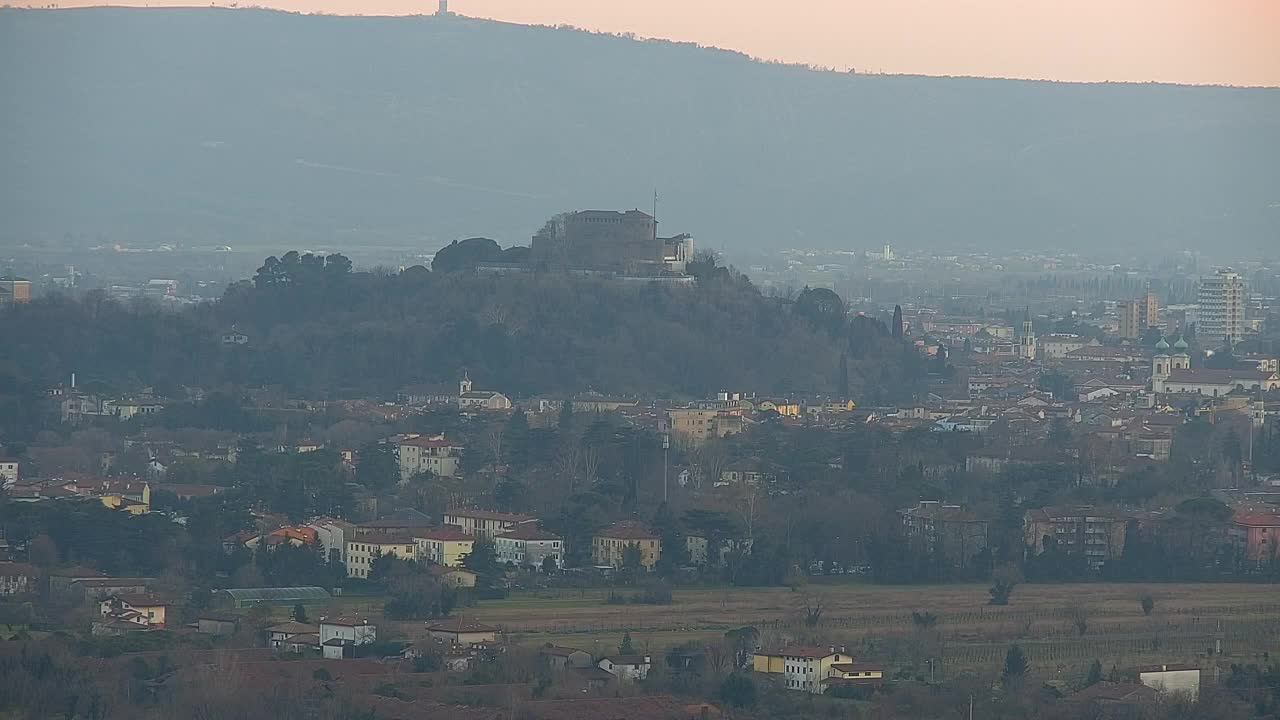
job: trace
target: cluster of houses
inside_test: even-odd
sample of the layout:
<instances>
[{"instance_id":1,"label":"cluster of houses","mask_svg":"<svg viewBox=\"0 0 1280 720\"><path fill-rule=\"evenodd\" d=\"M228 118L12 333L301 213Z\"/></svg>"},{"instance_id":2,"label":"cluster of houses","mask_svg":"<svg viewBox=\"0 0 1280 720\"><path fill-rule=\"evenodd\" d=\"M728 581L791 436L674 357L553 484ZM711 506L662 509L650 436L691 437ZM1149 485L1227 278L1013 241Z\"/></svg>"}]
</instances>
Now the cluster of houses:
<instances>
[{"instance_id":1,"label":"cluster of houses","mask_svg":"<svg viewBox=\"0 0 1280 720\"><path fill-rule=\"evenodd\" d=\"M237 547L268 551L281 545L316 546L328 560L342 562L349 578L368 578L378 557L391 557L423 563L444 582L456 587L474 587L478 576L464 566L477 541L492 542L495 558L500 565L547 570L562 569L566 550L563 538L540 527L538 518L528 515L473 508L453 508L444 513L441 523L419 512L405 508L381 519L355 524L334 518L317 518L305 524L279 526L269 531L245 530L224 538L224 551L233 552ZM649 527L637 521L621 521L598 531L593 540L593 562L600 567L621 568L628 562L627 549L634 548L640 567L650 571L661 557L661 537Z\"/></svg>"},{"instance_id":2,"label":"cluster of houses","mask_svg":"<svg viewBox=\"0 0 1280 720\"><path fill-rule=\"evenodd\" d=\"M1100 569L1107 561L1122 557L1127 539L1139 537L1173 547L1184 540L1174 512L1149 511L1138 512L1084 505L1064 505L1027 509L1023 515L1023 539L1025 550L1032 557L1052 548L1085 557L1091 569ZM916 506L900 510L899 515L904 536L918 549L943 558L953 567L965 567L986 548L995 517L968 508L938 501L919 501ZM1245 570L1269 567L1280 558L1280 508L1256 497L1239 497L1227 490L1216 495L1234 510L1230 518L1212 522L1198 542L1211 545L1214 555L1232 559L1232 564Z\"/></svg>"}]
</instances>

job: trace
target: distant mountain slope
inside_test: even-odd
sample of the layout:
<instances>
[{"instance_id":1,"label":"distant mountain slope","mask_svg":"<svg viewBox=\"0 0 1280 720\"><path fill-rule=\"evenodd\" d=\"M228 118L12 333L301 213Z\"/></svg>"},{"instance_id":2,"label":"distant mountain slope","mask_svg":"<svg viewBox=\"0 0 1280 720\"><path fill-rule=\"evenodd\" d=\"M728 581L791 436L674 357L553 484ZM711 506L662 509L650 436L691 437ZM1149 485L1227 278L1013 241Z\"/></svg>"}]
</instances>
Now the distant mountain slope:
<instances>
[{"instance_id":1,"label":"distant mountain slope","mask_svg":"<svg viewBox=\"0 0 1280 720\"><path fill-rule=\"evenodd\" d=\"M439 247L449 240L477 234L523 244L550 214L570 208L649 206L657 186L664 230L693 232L703 245L873 247L882 242L999 247L1260 250L1280 242L1280 91L1152 85L1076 85L1037 82L846 75L756 63L731 52L457 18L341 18L243 10L102 9L57 11L0 10L0 161L8 189L0 195L0 243L61 241L67 233L116 241L195 241L247 245Z\"/></svg>"}]
</instances>

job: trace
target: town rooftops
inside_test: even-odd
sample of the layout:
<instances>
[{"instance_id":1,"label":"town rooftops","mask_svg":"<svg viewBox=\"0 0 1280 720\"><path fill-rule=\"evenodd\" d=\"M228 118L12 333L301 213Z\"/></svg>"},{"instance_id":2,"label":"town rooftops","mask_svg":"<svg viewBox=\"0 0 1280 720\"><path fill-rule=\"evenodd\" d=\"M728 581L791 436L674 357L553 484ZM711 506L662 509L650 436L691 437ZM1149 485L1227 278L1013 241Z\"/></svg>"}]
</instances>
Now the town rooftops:
<instances>
[{"instance_id":1,"label":"town rooftops","mask_svg":"<svg viewBox=\"0 0 1280 720\"><path fill-rule=\"evenodd\" d=\"M634 520L623 520L597 532L595 536L613 539L635 540L642 539L655 539L659 536L644 523Z\"/></svg>"},{"instance_id":2,"label":"town rooftops","mask_svg":"<svg viewBox=\"0 0 1280 720\"><path fill-rule=\"evenodd\" d=\"M517 523L523 523L536 520L535 516L479 509L461 508L455 508L449 510L445 513L446 517L463 517L482 520Z\"/></svg>"},{"instance_id":3,"label":"town rooftops","mask_svg":"<svg viewBox=\"0 0 1280 720\"><path fill-rule=\"evenodd\" d=\"M39 571L35 566L23 563L9 562L0 562L0 577L38 577Z\"/></svg>"},{"instance_id":4,"label":"town rooftops","mask_svg":"<svg viewBox=\"0 0 1280 720\"><path fill-rule=\"evenodd\" d=\"M434 523L430 518L425 516L421 518L385 518L361 523L355 527L358 531L394 529L403 528L422 528L431 527Z\"/></svg>"},{"instance_id":5,"label":"town rooftops","mask_svg":"<svg viewBox=\"0 0 1280 720\"><path fill-rule=\"evenodd\" d=\"M1275 373L1261 371L1256 369L1240 369L1236 370L1218 369L1177 369L1170 372L1168 381L1175 382L1213 384L1230 384L1236 381L1264 382L1275 377Z\"/></svg>"},{"instance_id":6,"label":"town rooftops","mask_svg":"<svg viewBox=\"0 0 1280 720\"><path fill-rule=\"evenodd\" d=\"M606 660L616 666L640 666L650 663L650 657L641 655L610 655L602 658L602 662Z\"/></svg>"},{"instance_id":7,"label":"town rooftops","mask_svg":"<svg viewBox=\"0 0 1280 720\"><path fill-rule=\"evenodd\" d=\"M1159 696L1157 691L1144 685L1133 683L1118 683L1103 681L1088 687L1067 697L1067 701L1078 702L1125 703L1143 703L1155 700Z\"/></svg>"},{"instance_id":8,"label":"town rooftops","mask_svg":"<svg viewBox=\"0 0 1280 720\"><path fill-rule=\"evenodd\" d=\"M355 536L348 540L348 544L355 543L360 543L372 545L408 545L413 544L413 538L406 535L389 533L363 533Z\"/></svg>"},{"instance_id":9,"label":"town rooftops","mask_svg":"<svg viewBox=\"0 0 1280 720\"><path fill-rule=\"evenodd\" d=\"M541 529L535 525L531 524L521 524L514 529L498 535L496 537L512 540L535 541L557 541L561 540L560 536Z\"/></svg>"},{"instance_id":10,"label":"town rooftops","mask_svg":"<svg viewBox=\"0 0 1280 720\"><path fill-rule=\"evenodd\" d=\"M318 626L294 621L288 622L266 628L266 632L276 634L295 635L309 633L314 633L318 631Z\"/></svg>"},{"instance_id":11,"label":"town rooftops","mask_svg":"<svg viewBox=\"0 0 1280 720\"><path fill-rule=\"evenodd\" d=\"M421 436L416 438L401 439L398 444L402 446L410 446L422 448L441 448L462 449L463 446L455 442L446 439L442 437L429 437ZM487 397L490 395L486 394L483 396Z\"/></svg>"},{"instance_id":12,"label":"town rooftops","mask_svg":"<svg viewBox=\"0 0 1280 720\"><path fill-rule=\"evenodd\" d=\"M131 607L167 607L173 603L163 598L150 594L120 594L111 596L115 599Z\"/></svg>"},{"instance_id":13,"label":"town rooftops","mask_svg":"<svg viewBox=\"0 0 1280 720\"><path fill-rule=\"evenodd\" d=\"M862 662L856 663L852 662L850 663L836 663L831 665L831 669L844 673L878 672L883 671L883 666L875 663Z\"/></svg>"},{"instance_id":14,"label":"town rooftops","mask_svg":"<svg viewBox=\"0 0 1280 720\"><path fill-rule=\"evenodd\" d=\"M1280 515L1261 513L1238 513L1233 517L1233 522L1237 525L1252 527L1263 527L1267 528L1276 527L1280 527Z\"/></svg>"},{"instance_id":15,"label":"town rooftops","mask_svg":"<svg viewBox=\"0 0 1280 720\"><path fill-rule=\"evenodd\" d=\"M1141 666L1136 668L1136 672L1140 674L1164 672L1173 672L1200 671L1199 665L1185 664L1162 664L1158 665Z\"/></svg>"},{"instance_id":16,"label":"town rooftops","mask_svg":"<svg viewBox=\"0 0 1280 720\"><path fill-rule=\"evenodd\" d=\"M808 659L818 659L828 657L842 651L833 647L827 646L790 646L788 647L765 651L765 649L756 653L762 655L780 657L796 657Z\"/></svg>"},{"instance_id":17,"label":"town rooftops","mask_svg":"<svg viewBox=\"0 0 1280 720\"><path fill-rule=\"evenodd\" d=\"M426 628L430 631L437 632L457 633L459 634L472 633L494 633L499 632L497 628L477 622L471 621L467 621L460 617L458 617L430 625Z\"/></svg>"},{"instance_id":18,"label":"town rooftops","mask_svg":"<svg viewBox=\"0 0 1280 720\"><path fill-rule=\"evenodd\" d=\"M561 657L567 657L575 653L586 652L577 648L549 645L551 646L544 646L539 649L539 654Z\"/></svg>"},{"instance_id":19,"label":"town rooftops","mask_svg":"<svg viewBox=\"0 0 1280 720\"><path fill-rule=\"evenodd\" d=\"M338 616L330 618L322 618L319 622L320 625L325 625L347 627L353 627L366 626L370 624L367 618L352 616Z\"/></svg>"},{"instance_id":20,"label":"town rooftops","mask_svg":"<svg viewBox=\"0 0 1280 720\"><path fill-rule=\"evenodd\" d=\"M421 531L414 532L414 538L438 541L475 541L475 537L464 532L458 526L447 525L429 528Z\"/></svg>"}]
</instances>

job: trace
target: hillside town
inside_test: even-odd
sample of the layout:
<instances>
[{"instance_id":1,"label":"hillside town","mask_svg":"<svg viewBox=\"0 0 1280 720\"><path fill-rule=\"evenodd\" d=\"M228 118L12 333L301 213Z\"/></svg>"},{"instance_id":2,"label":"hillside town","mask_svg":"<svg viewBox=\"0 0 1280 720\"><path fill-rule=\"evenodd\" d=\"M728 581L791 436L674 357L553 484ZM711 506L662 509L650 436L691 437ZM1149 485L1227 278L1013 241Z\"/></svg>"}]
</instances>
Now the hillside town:
<instances>
[{"instance_id":1,"label":"hillside town","mask_svg":"<svg viewBox=\"0 0 1280 720\"><path fill-rule=\"evenodd\" d=\"M306 693L313 683L333 684L379 717L489 718L481 708L520 708L525 717L707 718L760 711L767 717L804 717L818 697L832 717L860 717L857 704L980 694L992 708L1032 681L1053 694L1034 701L1052 717L1227 697L1264 680L1275 608L1263 591L1280 576L1280 381L1274 268L1255 293L1242 273L1223 267L1198 278L1193 304L1125 281L1117 299L973 304L965 297L863 308L818 285L770 300L816 336L866 333L908 368L896 387L856 379L859 345L843 350L828 388L726 386L703 395L599 389L528 394L465 366L448 382L403 384L376 395L300 394L281 384L122 381L85 366L40 389L29 432L9 429L0 461L0 608L9 638L76 637L81 653L134 676L142 703L184 705L221 673L257 674ZM687 239L662 240L650 214L595 212L560 215L537 237L523 270L463 243L439 253L432 273L506 283L563 272L601 293L626 292L627 280L681 278L669 291L743 282ZM293 255L268 259L256 277L257 293L300 293L309 263L335 283L349 283L350 260ZM272 351L249 325L228 326L203 342L230 364ZM38 309L56 290L7 279L10 314ZM1131 598L1125 610L1088 604L1088 593ZM150 662L213 649L223 653L213 662ZM873 589L921 588L882 606ZM931 599L926 589L949 586L968 600ZM888 246L871 263L895 262Z\"/></svg>"}]
</instances>

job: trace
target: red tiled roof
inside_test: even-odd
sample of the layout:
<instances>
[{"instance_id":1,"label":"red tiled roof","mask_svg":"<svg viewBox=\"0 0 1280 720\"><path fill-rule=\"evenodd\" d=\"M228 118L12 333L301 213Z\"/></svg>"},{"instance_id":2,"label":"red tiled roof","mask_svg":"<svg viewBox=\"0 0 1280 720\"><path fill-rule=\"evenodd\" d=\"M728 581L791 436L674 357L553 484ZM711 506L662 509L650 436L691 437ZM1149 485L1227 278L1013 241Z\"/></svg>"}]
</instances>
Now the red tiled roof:
<instances>
[{"instance_id":1,"label":"red tiled roof","mask_svg":"<svg viewBox=\"0 0 1280 720\"><path fill-rule=\"evenodd\" d=\"M1261 513L1239 513L1234 516L1233 520L1234 524L1251 527L1280 527L1280 516Z\"/></svg>"},{"instance_id":2,"label":"red tiled roof","mask_svg":"<svg viewBox=\"0 0 1280 720\"><path fill-rule=\"evenodd\" d=\"M792 646L769 651L762 651L760 654L775 656L797 657L813 659L827 657L838 652L830 647L810 646Z\"/></svg>"}]
</instances>

